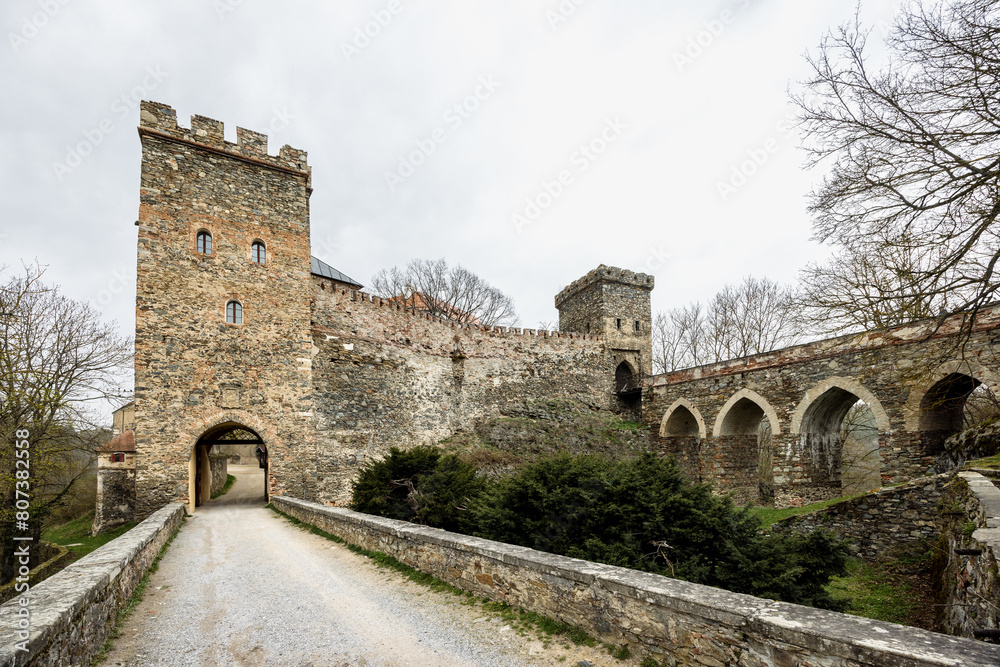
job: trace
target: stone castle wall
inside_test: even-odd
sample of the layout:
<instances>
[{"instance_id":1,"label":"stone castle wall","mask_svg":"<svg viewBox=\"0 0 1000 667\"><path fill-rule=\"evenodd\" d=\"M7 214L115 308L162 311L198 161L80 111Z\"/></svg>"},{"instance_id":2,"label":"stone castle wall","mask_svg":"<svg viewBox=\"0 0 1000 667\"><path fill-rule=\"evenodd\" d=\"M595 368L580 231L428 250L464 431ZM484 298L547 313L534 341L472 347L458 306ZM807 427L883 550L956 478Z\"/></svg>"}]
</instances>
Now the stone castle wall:
<instances>
[{"instance_id":1,"label":"stone castle wall","mask_svg":"<svg viewBox=\"0 0 1000 667\"><path fill-rule=\"evenodd\" d=\"M194 115L189 129L178 125L174 110L159 103L143 102L139 132L143 147L137 269L135 388L138 508L140 518L172 499L191 499L192 475L210 473L191 453L222 433L241 427L261 437L269 453L268 488L272 493L328 502L344 502L359 466L395 447L431 444L497 415L505 408L548 399L577 400L595 407L615 410L614 381L616 357L602 336L460 326L417 314L310 273L309 204L311 181L305 153L285 146L277 156L267 155L267 137L238 127L236 144L225 142L222 122ZM626 320L629 347L649 350L649 277L603 266L601 271L640 296L638 310L628 310L626 290L600 302ZM241 303L243 323L226 323L228 301ZM212 234L212 252L199 252L195 239L201 231ZM266 244L266 262L252 262L251 247L256 240ZM629 318L642 319L641 332L632 332Z\"/></svg>"},{"instance_id":2,"label":"stone castle wall","mask_svg":"<svg viewBox=\"0 0 1000 667\"><path fill-rule=\"evenodd\" d=\"M355 291L336 289L322 278L314 277L312 376L315 422L317 434L316 450L307 456L309 470L303 469L303 492L308 499L342 502L348 498L350 481L364 461L384 456L392 445L404 448L422 444L434 444L458 431L472 431L476 423L525 404L555 398L567 398L597 407L612 409L614 372L604 341L596 336L457 326Z\"/></svg>"}]
</instances>

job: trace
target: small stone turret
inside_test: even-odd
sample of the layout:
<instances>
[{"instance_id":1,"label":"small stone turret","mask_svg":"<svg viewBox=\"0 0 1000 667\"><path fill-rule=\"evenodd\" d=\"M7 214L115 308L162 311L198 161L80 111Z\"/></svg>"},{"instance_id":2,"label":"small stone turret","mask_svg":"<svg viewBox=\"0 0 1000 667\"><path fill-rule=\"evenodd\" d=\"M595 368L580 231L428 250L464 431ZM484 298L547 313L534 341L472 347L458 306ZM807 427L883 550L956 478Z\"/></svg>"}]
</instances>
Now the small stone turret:
<instances>
[{"instance_id":1,"label":"small stone turret","mask_svg":"<svg viewBox=\"0 0 1000 667\"><path fill-rule=\"evenodd\" d=\"M555 298L555 304L560 313L559 324L560 331L604 336L614 361L620 385L626 369L635 379L652 372L651 314L650 293L654 286L654 276L605 265L601 265L561 291Z\"/></svg>"}]
</instances>

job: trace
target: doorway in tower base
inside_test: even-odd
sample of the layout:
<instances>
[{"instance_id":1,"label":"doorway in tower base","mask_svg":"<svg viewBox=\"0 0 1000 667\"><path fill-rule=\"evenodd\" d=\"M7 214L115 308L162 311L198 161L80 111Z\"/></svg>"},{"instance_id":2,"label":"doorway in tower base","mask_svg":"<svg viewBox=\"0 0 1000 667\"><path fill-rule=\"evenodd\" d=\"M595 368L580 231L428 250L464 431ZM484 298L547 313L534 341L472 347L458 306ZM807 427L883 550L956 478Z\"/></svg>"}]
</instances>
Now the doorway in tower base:
<instances>
[{"instance_id":1,"label":"doorway in tower base","mask_svg":"<svg viewBox=\"0 0 1000 667\"><path fill-rule=\"evenodd\" d=\"M268 449L266 443L256 431L238 422L226 422L206 430L192 448L189 461L188 499L188 508L191 513L211 499L213 484L212 459L216 457L227 457L234 459L249 448L253 448L254 455L250 462L253 467L263 469L260 497L262 502L268 501ZM241 464L247 463L245 454L239 458ZM226 480L216 480L216 488Z\"/></svg>"}]
</instances>

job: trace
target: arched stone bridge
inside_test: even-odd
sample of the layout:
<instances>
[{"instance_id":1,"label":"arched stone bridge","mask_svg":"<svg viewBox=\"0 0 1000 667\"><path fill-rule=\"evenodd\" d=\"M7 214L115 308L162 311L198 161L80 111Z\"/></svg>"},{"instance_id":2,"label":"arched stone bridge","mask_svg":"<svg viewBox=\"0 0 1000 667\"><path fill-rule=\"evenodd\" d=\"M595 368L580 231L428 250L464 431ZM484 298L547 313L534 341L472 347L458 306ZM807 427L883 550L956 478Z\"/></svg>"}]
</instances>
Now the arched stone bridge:
<instances>
[{"instance_id":1,"label":"arched stone bridge","mask_svg":"<svg viewBox=\"0 0 1000 667\"><path fill-rule=\"evenodd\" d=\"M971 333L962 327L962 316L916 322L887 330L839 337L734 360L659 375L644 380L642 416L651 429L651 441L661 452L674 454L691 477L712 483L722 492L733 492L737 502L752 502L772 496L779 506L839 496L846 485L846 459L864 459L871 480L867 488L904 481L923 474L933 467L947 437L961 430L966 397L983 384L996 395L1000 389L1000 304L979 312ZM849 412L860 400L867 404L870 451L844 456L842 430Z\"/></svg>"}]
</instances>

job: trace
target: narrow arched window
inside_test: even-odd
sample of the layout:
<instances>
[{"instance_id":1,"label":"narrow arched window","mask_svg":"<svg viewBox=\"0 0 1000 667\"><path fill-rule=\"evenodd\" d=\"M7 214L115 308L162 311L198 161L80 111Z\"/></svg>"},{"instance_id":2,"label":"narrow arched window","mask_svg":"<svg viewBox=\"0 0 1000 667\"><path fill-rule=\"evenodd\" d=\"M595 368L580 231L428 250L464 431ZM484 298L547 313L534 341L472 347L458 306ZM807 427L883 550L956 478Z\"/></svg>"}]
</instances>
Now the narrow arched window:
<instances>
[{"instance_id":1,"label":"narrow arched window","mask_svg":"<svg viewBox=\"0 0 1000 667\"><path fill-rule=\"evenodd\" d=\"M242 324L242 305L237 301L233 300L228 302L226 305L226 322L230 324Z\"/></svg>"},{"instance_id":2,"label":"narrow arched window","mask_svg":"<svg viewBox=\"0 0 1000 667\"><path fill-rule=\"evenodd\" d=\"M199 231L197 234L196 249L198 253L208 255L212 254L212 237L210 233L206 231Z\"/></svg>"},{"instance_id":3,"label":"narrow arched window","mask_svg":"<svg viewBox=\"0 0 1000 667\"><path fill-rule=\"evenodd\" d=\"M265 244L261 241L253 241L252 247L251 258L254 263L264 264L266 260L266 253Z\"/></svg>"}]
</instances>

